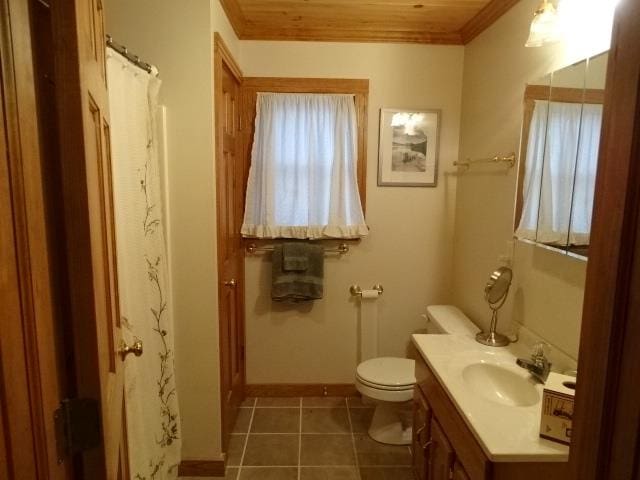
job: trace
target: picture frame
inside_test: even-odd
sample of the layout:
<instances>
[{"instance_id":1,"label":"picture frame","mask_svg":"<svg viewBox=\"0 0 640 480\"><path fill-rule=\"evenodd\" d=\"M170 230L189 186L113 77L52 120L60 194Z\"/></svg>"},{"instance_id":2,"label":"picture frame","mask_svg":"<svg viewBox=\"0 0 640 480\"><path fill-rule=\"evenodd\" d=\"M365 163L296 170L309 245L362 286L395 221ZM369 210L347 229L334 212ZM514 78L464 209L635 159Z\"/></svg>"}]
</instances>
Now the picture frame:
<instances>
[{"instance_id":1,"label":"picture frame","mask_svg":"<svg viewBox=\"0 0 640 480\"><path fill-rule=\"evenodd\" d=\"M439 132L441 109L415 109L381 108L380 115L378 174L378 186L427 187L436 187L438 178Z\"/></svg>"}]
</instances>

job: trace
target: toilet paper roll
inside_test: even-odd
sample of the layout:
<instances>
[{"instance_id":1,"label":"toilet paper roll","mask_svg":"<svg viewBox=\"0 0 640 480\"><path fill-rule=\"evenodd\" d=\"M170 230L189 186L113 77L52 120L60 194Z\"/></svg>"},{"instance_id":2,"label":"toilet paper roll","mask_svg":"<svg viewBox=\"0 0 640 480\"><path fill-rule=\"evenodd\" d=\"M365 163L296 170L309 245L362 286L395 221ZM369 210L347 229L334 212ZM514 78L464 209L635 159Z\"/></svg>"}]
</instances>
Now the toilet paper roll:
<instances>
[{"instance_id":1,"label":"toilet paper roll","mask_svg":"<svg viewBox=\"0 0 640 480\"><path fill-rule=\"evenodd\" d=\"M377 299L379 296L379 291L374 289L369 289L365 290L362 290L361 297L364 299Z\"/></svg>"},{"instance_id":2,"label":"toilet paper roll","mask_svg":"<svg viewBox=\"0 0 640 480\"><path fill-rule=\"evenodd\" d=\"M378 351L378 329L379 305L377 301L378 293L376 290L366 290L362 292L362 298L360 302L360 361L364 361L377 357ZM375 291L375 297L373 294Z\"/></svg>"}]
</instances>

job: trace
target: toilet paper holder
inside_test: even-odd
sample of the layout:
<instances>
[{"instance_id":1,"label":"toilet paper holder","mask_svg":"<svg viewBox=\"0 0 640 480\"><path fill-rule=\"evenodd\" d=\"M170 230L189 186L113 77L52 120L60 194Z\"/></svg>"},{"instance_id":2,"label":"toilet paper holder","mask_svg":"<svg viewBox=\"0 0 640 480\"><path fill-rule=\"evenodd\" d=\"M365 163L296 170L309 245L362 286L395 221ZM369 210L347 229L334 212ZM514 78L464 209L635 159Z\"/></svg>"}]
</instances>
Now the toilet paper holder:
<instances>
[{"instance_id":1,"label":"toilet paper holder","mask_svg":"<svg viewBox=\"0 0 640 480\"><path fill-rule=\"evenodd\" d=\"M362 296L362 288L358 285L351 285L350 288L350 292L352 296ZM382 286L383 285L377 284L372 287L373 290L377 290L378 291L378 295L382 295L384 290Z\"/></svg>"}]
</instances>

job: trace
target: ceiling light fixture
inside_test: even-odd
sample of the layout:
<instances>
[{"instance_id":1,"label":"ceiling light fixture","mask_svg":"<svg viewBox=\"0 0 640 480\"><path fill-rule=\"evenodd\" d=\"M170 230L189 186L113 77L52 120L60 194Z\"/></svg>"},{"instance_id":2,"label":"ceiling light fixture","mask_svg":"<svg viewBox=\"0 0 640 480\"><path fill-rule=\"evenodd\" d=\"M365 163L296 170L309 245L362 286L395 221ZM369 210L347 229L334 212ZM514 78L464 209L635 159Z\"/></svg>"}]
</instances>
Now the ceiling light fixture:
<instances>
[{"instance_id":1,"label":"ceiling light fixture","mask_svg":"<svg viewBox=\"0 0 640 480\"><path fill-rule=\"evenodd\" d=\"M560 32L559 18L556 10L552 3L548 0L543 0L540 6L534 14L530 29L530 34L525 44L525 47L538 47L559 41L561 37Z\"/></svg>"}]
</instances>

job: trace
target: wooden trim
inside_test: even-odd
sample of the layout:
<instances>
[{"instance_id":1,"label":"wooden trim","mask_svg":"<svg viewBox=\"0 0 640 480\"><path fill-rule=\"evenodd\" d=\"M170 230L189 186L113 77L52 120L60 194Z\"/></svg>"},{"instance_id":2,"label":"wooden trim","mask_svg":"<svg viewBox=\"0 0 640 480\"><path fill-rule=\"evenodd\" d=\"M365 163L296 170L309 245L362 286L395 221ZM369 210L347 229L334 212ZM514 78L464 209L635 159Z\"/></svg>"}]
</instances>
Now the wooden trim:
<instances>
[{"instance_id":1,"label":"wooden trim","mask_svg":"<svg viewBox=\"0 0 640 480\"><path fill-rule=\"evenodd\" d=\"M334 396L346 397L353 396L358 396L359 394L354 384L249 384L245 386L245 395L249 397L311 397Z\"/></svg>"},{"instance_id":2,"label":"wooden trim","mask_svg":"<svg viewBox=\"0 0 640 480\"><path fill-rule=\"evenodd\" d=\"M233 57L222 37L218 32L214 32L214 56L219 54L221 58L226 66L232 73L239 82L242 82L243 74L239 66ZM216 68L218 67L216 63Z\"/></svg>"},{"instance_id":3,"label":"wooden trim","mask_svg":"<svg viewBox=\"0 0 640 480\"><path fill-rule=\"evenodd\" d=\"M358 185L363 211L366 211L366 179L367 157L367 132L369 79L293 78L262 77L245 77L242 84L242 112L243 148L246 168L245 172L249 173L251 146L253 142L257 92L300 93L321 93L354 94L355 98L358 127L358 150L357 171Z\"/></svg>"},{"instance_id":4,"label":"wooden trim","mask_svg":"<svg viewBox=\"0 0 640 480\"><path fill-rule=\"evenodd\" d=\"M178 468L178 475L181 477L225 477L225 459L221 460L182 460Z\"/></svg>"},{"instance_id":5,"label":"wooden trim","mask_svg":"<svg viewBox=\"0 0 640 480\"><path fill-rule=\"evenodd\" d=\"M260 91L295 93L344 93L365 94L369 93L369 79L345 79L323 78L292 78L270 77L245 77L243 83L243 87L249 89Z\"/></svg>"},{"instance_id":6,"label":"wooden trim","mask_svg":"<svg viewBox=\"0 0 640 480\"><path fill-rule=\"evenodd\" d=\"M638 349L640 338L640 29L640 1L621 2L616 11L607 74L606 100L604 106L603 129L595 192L595 202L585 290L574 420L575 425L570 457L573 479L592 480L636 479L640 477L640 399Z\"/></svg>"},{"instance_id":7,"label":"wooden trim","mask_svg":"<svg viewBox=\"0 0 640 480\"><path fill-rule=\"evenodd\" d=\"M243 39L245 38L243 34L246 26L246 20L237 0L219 0L222 7L232 27L238 38Z\"/></svg>"},{"instance_id":8,"label":"wooden trim","mask_svg":"<svg viewBox=\"0 0 640 480\"><path fill-rule=\"evenodd\" d=\"M302 41L329 42L384 43L400 43L446 45L464 45L463 38L459 32L442 32L383 30L333 30L321 28L315 29L287 29L265 28L245 28L241 37L242 40Z\"/></svg>"},{"instance_id":9,"label":"wooden trim","mask_svg":"<svg viewBox=\"0 0 640 480\"><path fill-rule=\"evenodd\" d=\"M603 104L605 97L605 91L601 89L586 89L576 88L556 87L540 85L527 85L525 89L525 100L546 100L555 102L574 103Z\"/></svg>"},{"instance_id":10,"label":"wooden trim","mask_svg":"<svg viewBox=\"0 0 640 480\"><path fill-rule=\"evenodd\" d=\"M463 43L466 45L488 28L510 9L520 1L518 0L491 0L485 7L468 22L463 27L460 32Z\"/></svg>"}]
</instances>

